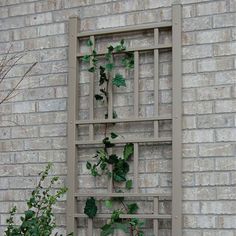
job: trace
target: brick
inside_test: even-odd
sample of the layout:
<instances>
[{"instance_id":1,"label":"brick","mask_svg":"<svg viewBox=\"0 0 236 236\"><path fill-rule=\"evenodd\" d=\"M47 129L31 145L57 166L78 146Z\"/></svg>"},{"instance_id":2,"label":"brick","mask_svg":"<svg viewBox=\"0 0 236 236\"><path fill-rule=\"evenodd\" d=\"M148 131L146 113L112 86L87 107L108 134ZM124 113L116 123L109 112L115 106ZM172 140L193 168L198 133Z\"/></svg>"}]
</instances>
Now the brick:
<instances>
[{"instance_id":1,"label":"brick","mask_svg":"<svg viewBox=\"0 0 236 236\"><path fill-rule=\"evenodd\" d=\"M183 142L186 143L203 142L213 142L213 130L195 130L187 131L187 130L183 132Z\"/></svg>"},{"instance_id":2,"label":"brick","mask_svg":"<svg viewBox=\"0 0 236 236\"><path fill-rule=\"evenodd\" d=\"M222 114L220 115L213 115L215 116L209 115L199 116L197 122L197 126L200 128L210 128L217 127L215 128L224 127L230 127L234 126L234 119L233 115L229 114Z\"/></svg>"},{"instance_id":3,"label":"brick","mask_svg":"<svg viewBox=\"0 0 236 236\"><path fill-rule=\"evenodd\" d=\"M231 96L231 87L221 86L217 86L219 87L206 87L197 89L197 99L200 100L206 100L219 99L230 98Z\"/></svg>"},{"instance_id":4,"label":"brick","mask_svg":"<svg viewBox=\"0 0 236 236\"><path fill-rule=\"evenodd\" d=\"M183 129L192 129L196 128L196 117L192 116L185 116L187 117L183 117Z\"/></svg>"},{"instance_id":5,"label":"brick","mask_svg":"<svg viewBox=\"0 0 236 236\"><path fill-rule=\"evenodd\" d=\"M233 229L235 226L236 216L232 215L221 215L223 216L219 216L219 227L226 229L228 228L229 229ZM224 234L226 233L223 231L222 232L222 236L225 235L234 236L234 232L232 231L230 232L229 230L228 233Z\"/></svg>"},{"instance_id":6,"label":"brick","mask_svg":"<svg viewBox=\"0 0 236 236\"><path fill-rule=\"evenodd\" d=\"M210 45L202 45L198 46L187 46L183 47L183 59L191 59L200 58L211 57L213 53L212 46Z\"/></svg>"},{"instance_id":7,"label":"brick","mask_svg":"<svg viewBox=\"0 0 236 236\"><path fill-rule=\"evenodd\" d=\"M115 27L124 26L125 24L125 17L122 15L116 15L112 16L102 17L98 18L97 24L98 28L102 28Z\"/></svg>"},{"instance_id":8,"label":"brick","mask_svg":"<svg viewBox=\"0 0 236 236\"><path fill-rule=\"evenodd\" d=\"M35 112L36 110L36 103L34 102L17 102L19 103L14 103L13 106L12 111L15 113L24 113Z\"/></svg>"},{"instance_id":9,"label":"brick","mask_svg":"<svg viewBox=\"0 0 236 236\"><path fill-rule=\"evenodd\" d=\"M195 175L195 185L204 186L208 186L225 185L229 185L230 183L230 177L229 173L224 173L219 172L215 173L214 172L212 173L203 173L205 174L197 173Z\"/></svg>"},{"instance_id":10,"label":"brick","mask_svg":"<svg viewBox=\"0 0 236 236\"><path fill-rule=\"evenodd\" d=\"M232 156L234 153L234 146L231 144L217 143L213 143L215 144L203 144L199 145L199 155L203 157L210 157L214 156L216 157L223 156L227 157L228 156Z\"/></svg>"},{"instance_id":11,"label":"brick","mask_svg":"<svg viewBox=\"0 0 236 236\"><path fill-rule=\"evenodd\" d=\"M191 60L193 61L183 61L183 73L185 74L189 73L193 74L191 73L196 73L197 69L197 64L195 60Z\"/></svg>"},{"instance_id":12,"label":"brick","mask_svg":"<svg viewBox=\"0 0 236 236\"><path fill-rule=\"evenodd\" d=\"M192 158L190 159L185 159L183 162L183 171L188 172L198 172L205 171L214 170L214 160L212 159L200 159Z\"/></svg>"},{"instance_id":13,"label":"brick","mask_svg":"<svg viewBox=\"0 0 236 236\"><path fill-rule=\"evenodd\" d=\"M52 23L53 19L52 18L52 13L50 12L46 13L44 13L33 15L26 16L25 21L27 26L38 25L46 24L48 23Z\"/></svg>"},{"instance_id":14,"label":"brick","mask_svg":"<svg viewBox=\"0 0 236 236\"><path fill-rule=\"evenodd\" d=\"M216 56L231 55L236 54L236 42L231 42L227 43L214 45L214 55Z\"/></svg>"},{"instance_id":15,"label":"brick","mask_svg":"<svg viewBox=\"0 0 236 236\"><path fill-rule=\"evenodd\" d=\"M222 14L214 16L213 17L213 27L215 28L226 27L235 26L236 24L236 15L235 13L229 14L230 13L226 14Z\"/></svg>"},{"instance_id":16,"label":"brick","mask_svg":"<svg viewBox=\"0 0 236 236\"><path fill-rule=\"evenodd\" d=\"M234 157L230 157L226 158L218 158L215 160L216 170L225 170L229 171L232 170L236 170L236 161Z\"/></svg>"},{"instance_id":17,"label":"brick","mask_svg":"<svg viewBox=\"0 0 236 236\"><path fill-rule=\"evenodd\" d=\"M224 1L212 1L214 2L204 3L197 4L196 9L197 7L197 14L198 16L207 15L211 15L219 13L223 13L226 12L226 2Z\"/></svg>"},{"instance_id":18,"label":"brick","mask_svg":"<svg viewBox=\"0 0 236 236\"><path fill-rule=\"evenodd\" d=\"M185 216L184 219L184 227L189 228L212 228L216 227L216 216L212 216L198 215L194 215L190 216Z\"/></svg>"},{"instance_id":19,"label":"brick","mask_svg":"<svg viewBox=\"0 0 236 236\"><path fill-rule=\"evenodd\" d=\"M224 70L228 70L233 68L233 62L232 58L227 58L221 59L221 58L219 59L204 59L199 61L198 64L198 72L216 71Z\"/></svg>"},{"instance_id":20,"label":"brick","mask_svg":"<svg viewBox=\"0 0 236 236\"><path fill-rule=\"evenodd\" d=\"M236 81L236 71L224 71L222 72L216 72L215 75L214 82L216 85L227 84L234 84Z\"/></svg>"},{"instance_id":21,"label":"brick","mask_svg":"<svg viewBox=\"0 0 236 236\"><path fill-rule=\"evenodd\" d=\"M219 141L236 141L236 128L226 128L224 129L217 129L216 132L216 140Z\"/></svg>"},{"instance_id":22,"label":"brick","mask_svg":"<svg viewBox=\"0 0 236 236\"><path fill-rule=\"evenodd\" d=\"M37 35L40 37L44 36L53 35L64 34L65 32L65 24L63 23L60 23L56 24L44 25L37 27Z\"/></svg>"},{"instance_id":23,"label":"brick","mask_svg":"<svg viewBox=\"0 0 236 236\"><path fill-rule=\"evenodd\" d=\"M183 77L183 87L186 88L207 86L212 85L214 81L215 75L211 73L200 73L202 74L185 75Z\"/></svg>"},{"instance_id":24,"label":"brick","mask_svg":"<svg viewBox=\"0 0 236 236\"><path fill-rule=\"evenodd\" d=\"M59 124L61 125L54 125L40 126L40 137L58 136L65 136L66 134L66 127L67 126Z\"/></svg>"},{"instance_id":25,"label":"brick","mask_svg":"<svg viewBox=\"0 0 236 236\"><path fill-rule=\"evenodd\" d=\"M208 31L196 32L196 43L201 44L207 44L211 43L220 42L230 41L231 37L231 33L229 29L221 29L219 30L214 30Z\"/></svg>"},{"instance_id":26,"label":"brick","mask_svg":"<svg viewBox=\"0 0 236 236\"><path fill-rule=\"evenodd\" d=\"M236 106L235 108L236 102L235 100L223 100L221 101L216 101L215 106L216 113L229 112L236 112Z\"/></svg>"},{"instance_id":27,"label":"brick","mask_svg":"<svg viewBox=\"0 0 236 236\"><path fill-rule=\"evenodd\" d=\"M212 200L216 199L216 190L215 188L203 187L188 187L183 189L183 199L186 200Z\"/></svg>"},{"instance_id":28,"label":"brick","mask_svg":"<svg viewBox=\"0 0 236 236\"><path fill-rule=\"evenodd\" d=\"M226 200L232 199L235 200L236 198L236 187L232 186L228 187L223 186L225 187L218 187L217 190L217 199L221 199ZM229 213L231 213L230 209L228 212Z\"/></svg>"},{"instance_id":29,"label":"brick","mask_svg":"<svg viewBox=\"0 0 236 236\"><path fill-rule=\"evenodd\" d=\"M205 214L235 214L236 212L236 206L234 201L226 201L228 202L222 201L219 201L215 202L202 202L201 208L201 212Z\"/></svg>"},{"instance_id":30,"label":"brick","mask_svg":"<svg viewBox=\"0 0 236 236\"><path fill-rule=\"evenodd\" d=\"M38 127L30 127L23 126L19 127L12 127L11 130L11 137L14 138L28 138L37 137L38 135Z\"/></svg>"},{"instance_id":31,"label":"brick","mask_svg":"<svg viewBox=\"0 0 236 236\"><path fill-rule=\"evenodd\" d=\"M52 140L50 139L41 139L43 138L39 139L40 138L36 139L28 139L24 140L25 150L38 150L51 149L52 147Z\"/></svg>"},{"instance_id":32,"label":"brick","mask_svg":"<svg viewBox=\"0 0 236 236\"><path fill-rule=\"evenodd\" d=\"M39 111L61 111L66 109L66 100L62 99L57 99L53 100L45 101L41 101L37 102L39 103Z\"/></svg>"},{"instance_id":33,"label":"brick","mask_svg":"<svg viewBox=\"0 0 236 236\"><path fill-rule=\"evenodd\" d=\"M35 13L35 7L34 3L29 3L31 4L22 4L10 7L9 8L9 16L13 16L22 15L32 14Z\"/></svg>"},{"instance_id":34,"label":"brick","mask_svg":"<svg viewBox=\"0 0 236 236\"><path fill-rule=\"evenodd\" d=\"M212 26L211 17L207 16L203 16L205 17L200 17L190 18L184 19L183 24L183 31L193 31L197 30L210 29Z\"/></svg>"},{"instance_id":35,"label":"brick","mask_svg":"<svg viewBox=\"0 0 236 236\"><path fill-rule=\"evenodd\" d=\"M184 103L183 109L183 113L187 115L200 114L211 114L213 111L213 102L211 101L202 101L200 102L190 102Z\"/></svg>"}]
</instances>

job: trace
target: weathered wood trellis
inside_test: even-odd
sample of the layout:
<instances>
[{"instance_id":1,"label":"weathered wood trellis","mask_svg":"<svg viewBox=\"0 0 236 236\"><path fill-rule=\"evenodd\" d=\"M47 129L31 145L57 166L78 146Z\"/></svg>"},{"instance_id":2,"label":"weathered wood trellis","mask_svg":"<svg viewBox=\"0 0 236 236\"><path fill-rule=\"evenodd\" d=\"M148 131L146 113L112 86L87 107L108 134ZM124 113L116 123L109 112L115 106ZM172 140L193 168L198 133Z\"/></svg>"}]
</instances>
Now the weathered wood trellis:
<instances>
[{"instance_id":1,"label":"weathered wood trellis","mask_svg":"<svg viewBox=\"0 0 236 236\"><path fill-rule=\"evenodd\" d=\"M155 236L158 236L158 219L172 219L172 236L182 236L182 215L181 211L182 207L181 170L181 161L182 151L181 144L182 140L181 133L181 78L182 74L181 65L181 4L174 4L172 7L172 22L166 22L129 26L125 27L85 32L78 32L79 26L77 17L70 18L69 23L69 74L68 127L68 175L67 179L69 191L67 197L67 233L73 232L77 235L77 219L88 217L84 214L77 213L77 198L88 196L92 194L78 193L77 176L77 163L78 159L77 148L81 145L95 145L101 143L101 141L94 140L94 125L98 124L113 123L118 123L152 121L154 125L154 138L147 138L118 140L113 142L118 144L134 143L134 192L130 193L113 193L110 186L107 193L102 194L94 192L93 196L98 197L117 197L121 196L128 197L152 197L154 205L153 213L148 214L124 215L120 217L127 218L133 217L145 219L153 219L153 231ZM95 37L102 35L146 30L147 29L154 29L154 45L150 47L140 47L127 49L134 52L134 113L133 117L122 119L113 119L112 115L113 111L112 92L109 93L108 115L108 119L94 119L94 75L91 75L90 81L89 102L89 114L90 116L88 120L78 120L78 88L79 72L78 59L84 55L78 55L79 47L79 40L82 38L90 38L91 42L95 42ZM139 145L147 143L165 143L168 142L172 144L172 192L171 197L166 194L154 193L139 193L138 181ZM139 51L154 51L154 107L155 117L138 118L139 96ZM158 79L159 71L158 73L159 49L172 49L172 95L173 99L172 106L172 116L162 116L158 114L158 92L159 84ZM172 215L163 215L158 213L158 205L159 197L170 197L172 201ZM172 137L159 137L158 132L158 121L162 120L172 120ZM158 44L159 34L159 29L168 28L172 29L172 44ZM85 141L78 141L78 127L85 124L89 126L89 140ZM91 219L88 219L88 236L92 236L93 228L93 223ZM95 217L102 218L108 218L110 214L99 214Z\"/></svg>"}]
</instances>

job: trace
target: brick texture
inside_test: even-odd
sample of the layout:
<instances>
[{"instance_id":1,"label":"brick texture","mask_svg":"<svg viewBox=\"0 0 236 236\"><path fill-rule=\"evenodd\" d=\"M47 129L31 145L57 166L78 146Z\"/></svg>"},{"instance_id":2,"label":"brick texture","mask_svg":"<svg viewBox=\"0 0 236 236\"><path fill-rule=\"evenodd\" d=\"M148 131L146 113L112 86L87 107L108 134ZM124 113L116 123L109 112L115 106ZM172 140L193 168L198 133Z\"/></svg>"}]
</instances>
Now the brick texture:
<instances>
[{"instance_id":1,"label":"brick texture","mask_svg":"<svg viewBox=\"0 0 236 236\"><path fill-rule=\"evenodd\" d=\"M32 62L38 61L37 67L31 72L31 76L22 84L18 94L10 101L0 106L0 234L2 236L9 210L15 204L22 213L25 207L24 201L37 181L37 174L49 160L55 164L54 173L62 178L61 184L65 184L67 152L67 107L68 51L68 18L75 15L80 17L80 27L82 31L154 22L159 22L171 19L171 5L175 0L41 0L0 0L0 57L12 43L12 53L28 51L28 53L11 74L1 90L0 95L16 83L16 79L25 71ZM236 236L236 117L236 5L235 0L182 0L183 8L182 30L183 86L183 141L183 236ZM139 187L144 191L154 191L157 187L168 193L171 186L171 149L167 145L160 149L156 147L140 149L140 174ZM140 59L140 115L153 116L153 58L149 55L143 55ZM160 56L160 113L169 113L171 108L171 55L163 52ZM107 183L105 179L95 181L88 173L84 164L93 155L95 150L80 150L81 161L78 166L80 172L79 185L87 189L97 188L104 189ZM133 109L132 80L129 80L126 89L116 93L114 105L120 117L132 115ZM82 67L80 90L80 118L88 119L88 75ZM137 137L141 133L146 137L151 136L153 127L149 124L129 126L119 126L115 128L128 137ZM65 202L62 200L56 209L60 233L65 233ZM130 44L152 44L151 34L134 35L135 39ZM170 135L170 125L162 123L160 127L160 135ZM144 212L152 210L149 202L143 202L140 207ZM104 110L104 106L100 105L95 109L95 115L99 117ZM86 138L88 131L80 129L80 138ZM169 231L160 231L161 236L170 236ZM100 48L106 47L107 41L101 40ZM170 40L169 36L164 33L161 40ZM101 128L97 128L97 135L101 138ZM168 207L163 205L162 212L168 211ZM80 235L86 235L85 231L81 230Z\"/></svg>"}]
</instances>

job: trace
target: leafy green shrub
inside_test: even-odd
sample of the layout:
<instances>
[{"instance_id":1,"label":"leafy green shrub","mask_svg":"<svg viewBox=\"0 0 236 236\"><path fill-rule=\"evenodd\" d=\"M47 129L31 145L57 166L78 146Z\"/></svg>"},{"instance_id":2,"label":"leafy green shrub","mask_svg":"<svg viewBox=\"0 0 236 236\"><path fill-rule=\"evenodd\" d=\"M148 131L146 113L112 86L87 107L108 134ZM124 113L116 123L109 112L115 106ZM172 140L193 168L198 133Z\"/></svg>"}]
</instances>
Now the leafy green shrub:
<instances>
[{"instance_id":1,"label":"leafy green shrub","mask_svg":"<svg viewBox=\"0 0 236 236\"><path fill-rule=\"evenodd\" d=\"M14 215L16 214L17 208L13 207L10 212L10 216L7 220L7 228L5 232L5 236L49 236L53 235L53 231L56 227L55 218L54 214L52 210L53 206L56 204L57 200L63 196L66 192L67 188L63 187L56 191L56 192L51 189L59 179L58 177L52 177L47 187L43 186L44 182L48 176L49 171L53 165L50 163L46 166L45 170L39 173L40 179L37 186L32 192L31 196L27 202L27 209L24 214L20 219L22 224L18 225L14 224ZM59 236L59 234L55 232L54 236ZM67 236L73 235L72 233Z\"/></svg>"}]
</instances>

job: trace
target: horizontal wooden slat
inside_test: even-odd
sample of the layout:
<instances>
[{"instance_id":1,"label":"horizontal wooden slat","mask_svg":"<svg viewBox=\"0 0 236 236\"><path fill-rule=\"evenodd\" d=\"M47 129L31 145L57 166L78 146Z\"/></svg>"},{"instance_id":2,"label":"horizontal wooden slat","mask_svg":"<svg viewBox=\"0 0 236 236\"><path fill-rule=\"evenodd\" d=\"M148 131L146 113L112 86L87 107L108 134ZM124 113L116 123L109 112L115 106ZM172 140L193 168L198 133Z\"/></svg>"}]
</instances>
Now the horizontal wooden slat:
<instances>
[{"instance_id":1,"label":"horizontal wooden slat","mask_svg":"<svg viewBox=\"0 0 236 236\"><path fill-rule=\"evenodd\" d=\"M165 115L167 116L150 117L144 118L139 117L141 118L136 117L132 118L120 119L104 119L86 120L77 120L76 123L78 125L94 124L98 124L115 123L120 123L137 122L145 122L150 121L167 120L172 120L172 117L169 115Z\"/></svg>"},{"instance_id":2,"label":"horizontal wooden slat","mask_svg":"<svg viewBox=\"0 0 236 236\"><path fill-rule=\"evenodd\" d=\"M166 22L154 23L138 25L134 25L122 27L116 28L109 28L96 30L90 31L80 32L76 35L79 37L88 37L92 35L95 36L107 34L123 33L127 32L131 32L135 31L151 29L158 28L168 28L172 27L172 22L170 21L164 21Z\"/></svg>"},{"instance_id":3,"label":"horizontal wooden slat","mask_svg":"<svg viewBox=\"0 0 236 236\"><path fill-rule=\"evenodd\" d=\"M150 51L158 49L171 49L172 47L172 45L170 44L160 44L155 46L149 47L140 47L132 48L128 48L124 51L118 52L113 52L113 54L121 54L126 52L143 51ZM97 55L100 56L104 55L108 52L97 52ZM77 54L78 59L79 58L84 56L88 54Z\"/></svg>"},{"instance_id":4,"label":"horizontal wooden slat","mask_svg":"<svg viewBox=\"0 0 236 236\"><path fill-rule=\"evenodd\" d=\"M146 219L170 219L172 218L171 215L153 214L122 214L118 217L125 219L133 218ZM94 217L97 218L111 218L111 214L98 214ZM89 217L85 214L81 214L83 213L79 214L74 214L75 218L87 218Z\"/></svg>"},{"instance_id":5,"label":"horizontal wooden slat","mask_svg":"<svg viewBox=\"0 0 236 236\"><path fill-rule=\"evenodd\" d=\"M171 197L171 194L165 193L77 193L79 192L75 193L75 197L93 197L91 196L98 197L104 197L108 198L113 197L127 197L125 198L134 197L166 197Z\"/></svg>"},{"instance_id":6,"label":"horizontal wooden slat","mask_svg":"<svg viewBox=\"0 0 236 236\"><path fill-rule=\"evenodd\" d=\"M112 143L117 144L135 143L143 143L148 144L146 143L165 142L171 142L172 140L172 138L170 137L164 137L160 138L152 138L134 139L124 139L112 140ZM96 145L103 144L102 141L103 140L92 140L94 141L88 140L84 140L86 141L76 141L76 145Z\"/></svg>"}]
</instances>

